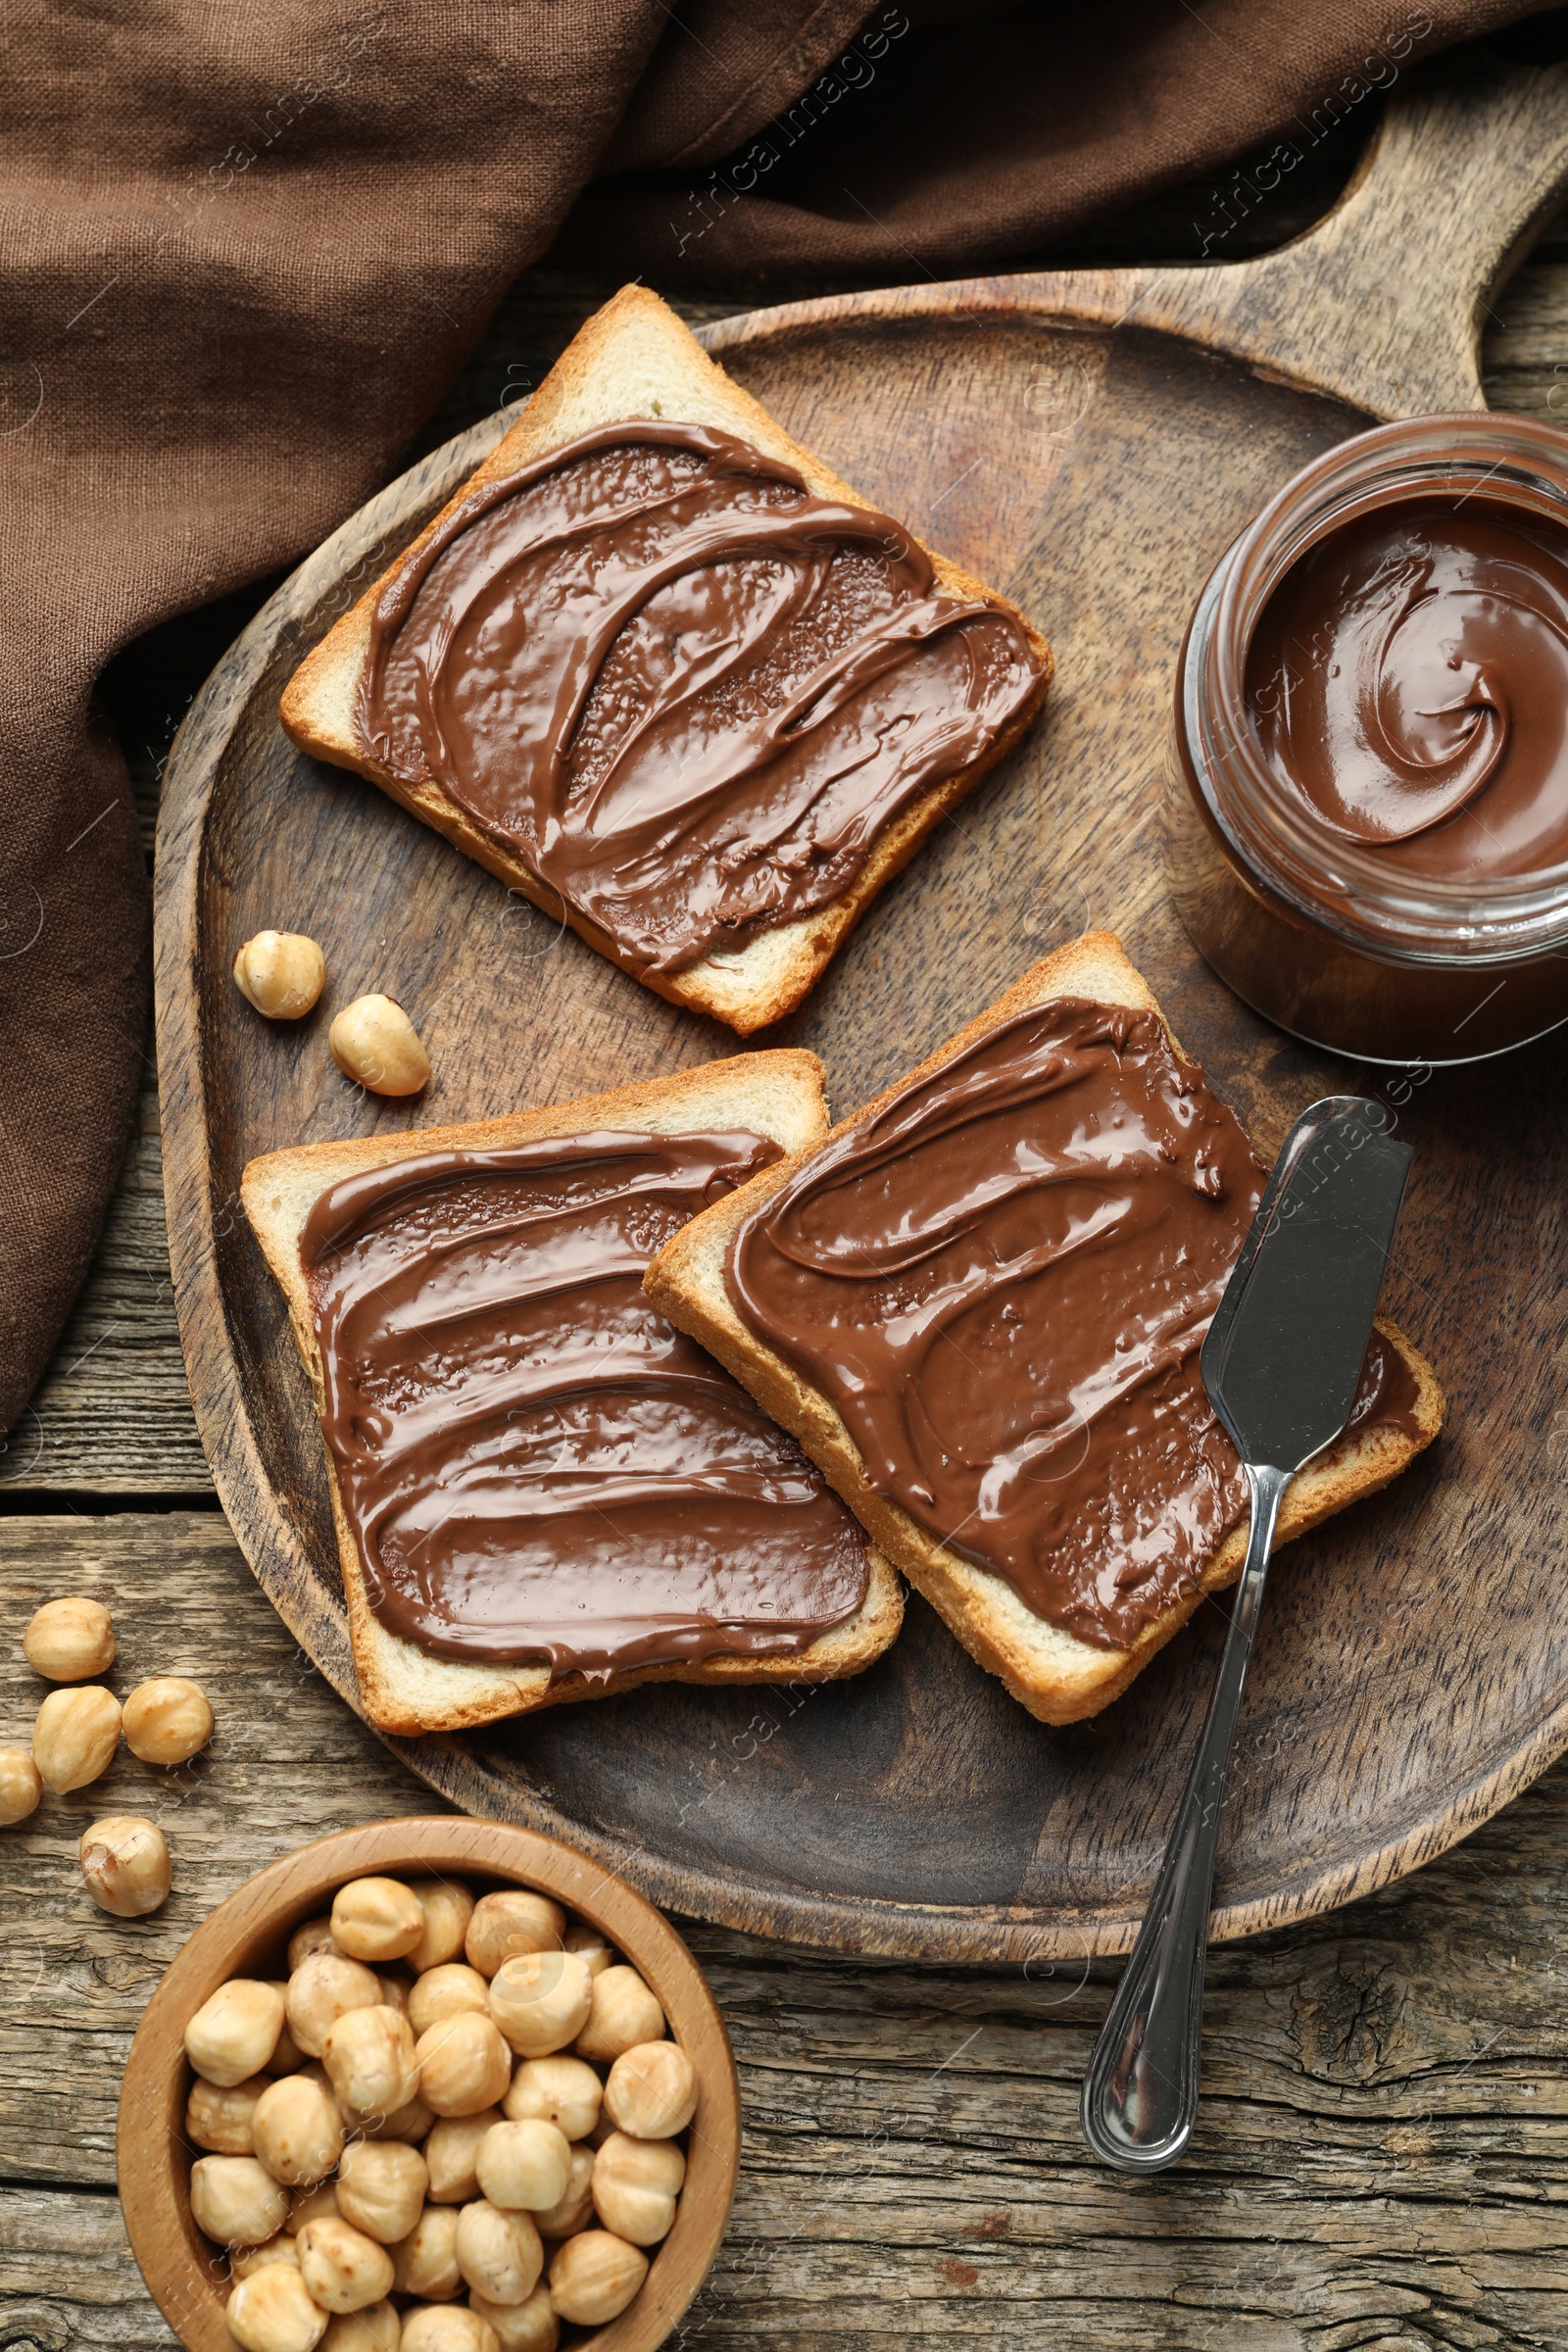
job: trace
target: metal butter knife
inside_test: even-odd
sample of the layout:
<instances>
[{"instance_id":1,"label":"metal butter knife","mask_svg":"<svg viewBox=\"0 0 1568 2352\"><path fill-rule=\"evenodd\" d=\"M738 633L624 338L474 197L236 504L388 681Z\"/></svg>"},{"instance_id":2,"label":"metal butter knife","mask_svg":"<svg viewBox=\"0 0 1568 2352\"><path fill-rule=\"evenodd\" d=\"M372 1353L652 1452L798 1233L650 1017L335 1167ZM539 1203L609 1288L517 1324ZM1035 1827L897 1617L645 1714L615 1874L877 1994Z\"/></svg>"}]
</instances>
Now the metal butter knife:
<instances>
[{"instance_id":1,"label":"metal butter knife","mask_svg":"<svg viewBox=\"0 0 1568 2352\"><path fill-rule=\"evenodd\" d=\"M1080 2102L1082 2127L1093 2152L1118 2170L1146 2174L1174 2163L1188 2144L1198 2109L1203 1979L1215 1851L1231 1744L1262 1597L1279 1505L1291 1476L1343 1431L1350 1413L1411 1159L1410 1149L1390 1137L1382 1103L1337 1096L1310 1106L1286 1142L1203 1346L1200 1360L1204 1388L1246 1465L1251 1499L1250 1540L1222 1661L1198 1751L1148 1912L1091 2062Z\"/></svg>"}]
</instances>

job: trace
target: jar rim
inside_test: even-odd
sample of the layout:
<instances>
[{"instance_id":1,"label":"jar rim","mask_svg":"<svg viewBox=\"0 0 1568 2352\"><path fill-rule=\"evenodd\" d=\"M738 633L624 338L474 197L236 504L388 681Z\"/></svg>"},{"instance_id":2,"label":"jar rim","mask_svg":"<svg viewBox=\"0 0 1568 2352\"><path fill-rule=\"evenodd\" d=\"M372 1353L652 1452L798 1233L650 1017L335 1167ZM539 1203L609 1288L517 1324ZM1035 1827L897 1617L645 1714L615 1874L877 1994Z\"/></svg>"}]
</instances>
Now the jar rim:
<instances>
[{"instance_id":1,"label":"jar rim","mask_svg":"<svg viewBox=\"0 0 1568 2352\"><path fill-rule=\"evenodd\" d=\"M1474 879L1392 869L1376 849L1346 839L1290 803L1262 753L1247 699L1246 668L1253 633L1269 599L1295 562L1338 524L1401 501L1487 490L1488 502L1545 516L1568 531L1568 432L1536 419L1475 411L1396 420L1338 443L1292 477L1222 555L1196 605L1178 671L1176 714L1208 813L1243 865L1307 921L1389 959L1417 961L1508 961L1568 940L1568 862L1523 874Z\"/></svg>"}]
</instances>

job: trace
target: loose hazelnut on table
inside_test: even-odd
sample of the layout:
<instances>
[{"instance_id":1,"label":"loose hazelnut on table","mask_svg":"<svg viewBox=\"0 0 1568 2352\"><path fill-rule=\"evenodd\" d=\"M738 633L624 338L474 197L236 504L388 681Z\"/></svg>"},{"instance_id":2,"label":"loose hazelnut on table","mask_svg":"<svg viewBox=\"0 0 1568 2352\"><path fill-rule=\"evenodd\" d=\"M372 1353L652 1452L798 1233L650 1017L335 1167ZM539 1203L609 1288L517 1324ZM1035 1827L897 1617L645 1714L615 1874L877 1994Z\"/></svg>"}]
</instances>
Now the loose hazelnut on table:
<instances>
[{"instance_id":1,"label":"loose hazelnut on table","mask_svg":"<svg viewBox=\"0 0 1568 2352\"><path fill-rule=\"evenodd\" d=\"M265 2070L276 2043L283 2017L283 1999L274 1986L261 1980L234 1979L222 1985L196 2011L184 2030L184 2048L197 2075L224 2088L234 2085Z\"/></svg>"},{"instance_id":2,"label":"loose hazelnut on table","mask_svg":"<svg viewBox=\"0 0 1568 2352\"><path fill-rule=\"evenodd\" d=\"M318 1950L307 1955L290 1975L286 2002L287 2023L295 2043L311 2057L319 2057L326 2034L339 2018L354 2010L381 2005L381 1988L373 1972L365 1965L334 1952Z\"/></svg>"},{"instance_id":3,"label":"loose hazelnut on table","mask_svg":"<svg viewBox=\"0 0 1568 2352\"><path fill-rule=\"evenodd\" d=\"M321 2340L322 2352L399 2352L402 2324L401 2316L393 2304L385 2299L356 2312L332 2317Z\"/></svg>"},{"instance_id":4,"label":"loose hazelnut on table","mask_svg":"<svg viewBox=\"0 0 1568 2352\"><path fill-rule=\"evenodd\" d=\"M314 1951L336 1951L329 1917L319 1917L306 1921L293 1931L287 1948L287 1967L291 1976Z\"/></svg>"},{"instance_id":5,"label":"loose hazelnut on table","mask_svg":"<svg viewBox=\"0 0 1568 2352\"><path fill-rule=\"evenodd\" d=\"M298 2269L298 2257L296 2241L292 2235L281 2233L257 2246L231 2249L229 2255L230 2276L236 2281L250 2276L254 2271L273 2264L284 2263Z\"/></svg>"},{"instance_id":6,"label":"loose hazelnut on table","mask_svg":"<svg viewBox=\"0 0 1568 2352\"><path fill-rule=\"evenodd\" d=\"M415 2049L419 2072L419 2095L438 2116L466 2116L498 2104L510 2085L512 2056L493 2019L466 2012L440 2021L419 2037Z\"/></svg>"},{"instance_id":7,"label":"loose hazelnut on table","mask_svg":"<svg viewBox=\"0 0 1568 2352\"><path fill-rule=\"evenodd\" d=\"M122 1919L144 1916L159 1908L169 1895L172 1876L169 1848L161 1831L144 1817L110 1815L92 1824L79 1840L78 1859L88 1891L100 1908Z\"/></svg>"},{"instance_id":8,"label":"loose hazelnut on table","mask_svg":"<svg viewBox=\"0 0 1568 2352\"><path fill-rule=\"evenodd\" d=\"M555 2206L566 2192L571 2167L571 2145L555 2125L540 2118L497 2123L481 2142L476 2163L477 2182L484 2198L501 2209L536 2212Z\"/></svg>"},{"instance_id":9,"label":"loose hazelnut on table","mask_svg":"<svg viewBox=\"0 0 1568 2352\"><path fill-rule=\"evenodd\" d=\"M630 2306L648 2274L648 2257L622 2239L604 2230L587 2230L565 2240L552 2261L549 2278L551 2300L559 2316L570 2322L592 2327L605 2325Z\"/></svg>"},{"instance_id":10,"label":"loose hazelnut on table","mask_svg":"<svg viewBox=\"0 0 1568 2352\"><path fill-rule=\"evenodd\" d=\"M522 2302L536 2286L545 2260L538 2230L526 2212L503 2210L482 2199L459 2210L456 2248L460 2270L466 2286L491 2301L505 2305Z\"/></svg>"},{"instance_id":11,"label":"loose hazelnut on table","mask_svg":"<svg viewBox=\"0 0 1568 2352\"><path fill-rule=\"evenodd\" d=\"M503 2118L496 2107L488 2107L471 2116L441 2119L435 2123L422 2148L429 2173L428 2196L434 2204L467 2203L478 2195L476 2165L478 2148L491 2128Z\"/></svg>"},{"instance_id":12,"label":"loose hazelnut on table","mask_svg":"<svg viewBox=\"0 0 1568 2352\"><path fill-rule=\"evenodd\" d=\"M41 1798L43 1782L35 1762L27 1749L9 1745L0 1747L0 1826L10 1826L26 1818L34 1811Z\"/></svg>"},{"instance_id":13,"label":"loose hazelnut on table","mask_svg":"<svg viewBox=\"0 0 1568 2352\"><path fill-rule=\"evenodd\" d=\"M213 1736L214 1720L212 1707L197 1684L182 1677L162 1677L140 1684L124 1701L123 1730L126 1744L140 1761L171 1768L188 1760L205 1747Z\"/></svg>"},{"instance_id":14,"label":"loose hazelnut on table","mask_svg":"<svg viewBox=\"0 0 1568 2352\"><path fill-rule=\"evenodd\" d=\"M42 1702L34 1721L31 1743L33 1760L44 1783L55 1795L92 1783L109 1767L122 1734L122 1711L118 1699L101 1686L79 1686L51 1691Z\"/></svg>"},{"instance_id":15,"label":"loose hazelnut on table","mask_svg":"<svg viewBox=\"0 0 1568 2352\"><path fill-rule=\"evenodd\" d=\"M329 1029L329 1048L343 1074L375 1094L396 1098L417 1094L429 1080L429 1060L412 1021L397 1000L379 993L359 998L336 1016Z\"/></svg>"},{"instance_id":16,"label":"loose hazelnut on table","mask_svg":"<svg viewBox=\"0 0 1568 2352\"><path fill-rule=\"evenodd\" d=\"M110 1612L100 1602L82 1597L63 1597L43 1604L34 1614L23 1638L24 1654L35 1673L57 1683L76 1683L107 1672L116 1658L116 1643Z\"/></svg>"},{"instance_id":17,"label":"loose hazelnut on table","mask_svg":"<svg viewBox=\"0 0 1568 2352\"><path fill-rule=\"evenodd\" d=\"M603 2092L602 2079L585 2060L562 2053L523 2061L517 2067L502 2106L508 2120L519 2121L535 2118L555 2124L569 2142L585 2138L599 2121Z\"/></svg>"},{"instance_id":18,"label":"loose hazelnut on table","mask_svg":"<svg viewBox=\"0 0 1568 2352\"><path fill-rule=\"evenodd\" d=\"M355 2110L389 2115L416 2096L420 2084L414 2037L407 2018L391 2007L379 2005L349 2010L328 2029L319 2052L337 2097Z\"/></svg>"},{"instance_id":19,"label":"loose hazelnut on table","mask_svg":"<svg viewBox=\"0 0 1568 2352\"><path fill-rule=\"evenodd\" d=\"M426 1925L419 1942L406 1955L410 1966L418 1974L463 1957L466 1936L476 1902L469 1888L464 1883L431 1878L408 1882L411 1889L420 1900Z\"/></svg>"},{"instance_id":20,"label":"loose hazelnut on table","mask_svg":"<svg viewBox=\"0 0 1568 2352\"><path fill-rule=\"evenodd\" d=\"M501 2352L497 2332L478 2314L463 2306L437 2304L412 2310L405 2315L401 2342L403 2352Z\"/></svg>"},{"instance_id":21,"label":"loose hazelnut on table","mask_svg":"<svg viewBox=\"0 0 1568 2352\"><path fill-rule=\"evenodd\" d=\"M416 2036L442 2018L468 2011L488 2015L489 1986L486 1979L475 1969L464 1963L440 1963L417 1977L409 1997L409 2018Z\"/></svg>"},{"instance_id":22,"label":"loose hazelnut on table","mask_svg":"<svg viewBox=\"0 0 1568 2352\"><path fill-rule=\"evenodd\" d=\"M561 1948L565 1923L564 1910L549 1898L522 1888L505 1889L485 1895L476 1903L466 1934L465 1948L467 1961L487 1978L493 1977L506 1960L516 1955Z\"/></svg>"},{"instance_id":23,"label":"loose hazelnut on table","mask_svg":"<svg viewBox=\"0 0 1568 2352\"><path fill-rule=\"evenodd\" d=\"M230 2086L220 2086L198 2077L192 2085L187 2102L185 2124L186 2134L199 2147L209 2152L229 2155L254 2155L253 2117L258 2100L270 2085L270 2077L259 2074Z\"/></svg>"},{"instance_id":24,"label":"loose hazelnut on table","mask_svg":"<svg viewBox=\"0 0 1568 2352\"><path fill-rule=\"evenodd\" d=\"M318 1000L325 980L324 956L318 945L306 935L264 930L246 941L235 954L232 969L236 986L249 1003L267 1018L294 1020L309 1012Z\"/></svg>"},{"instance_id":25,"label":"loose hazelnut on table","mask_svg":"<svg viewBox=\"0 0 1568 2352\"><path fill-rule=\"evenodd\" d=\"M328 2217L309 2222L298 2234L300 2273L310 2296L328 2313L352 2313L385 2298L393 2286L393 2261L386 2249L340 2217Z\"/></svg>"},{"instance_id":26,"label":"loose hazelnut on table","mask_svg":"<svg viewBox=\"0 0 1568 2352\"><path fill-rule=\"evenodd\" d=\"M691 2121L697 2105L696 2072L690 2057L674 2042L665 2040L638 2045L617 2058L609 2075L605 2095L605 2110L620 2132L640 2139L662 2139L681 2132Z\"/></svg>"},{"instance_id":27,"label":"loose hazelnut on table","mask_svg":"<svg viewBox=\"0 0 1568 2352\"><path fill-rule=\"evenodd\" d=\"M555 1949L508 1958L490 1982L490 2014L510 2044L522 2057L537 2057L557 2051L576 2037L589 2018L595 1984L581 1956Z\"/></svg>"},{"instance_id":28,"label":"loose hazelnut on table","mask_svg":"<svg viewBox=\"0 0 1568 2352\"><path fill-rule=\"evenodd\" d=\"M606 2062L615 2059L626 2049L663 2037L667 2027L660 2002L636 1970L623 1963L612 1966L592 1979L592 2005L588 2018L573 2044L579 2056Z\"/></svg>"},{"instance_id":29,"label":"loose hazelnut on table","mask_svg":"<svg viewBox=\"0 0 1568 2352\"><path fill-rule=\"evenodd\" d=\"M246 2352L314 2352L325 2331L329 2316L310 2298L297 2266L281 2263L261 2267L242 2279L229 2294L225 2315L229 2332Z\"/></svg>"},{"instance_id":30,"label":"loose hazelnut on table","mask_svg":"<svg viewBox=\"0 0 1568 2352\"><path fill-rule=\"evenodd\" d=\"M335 2098L304 2075L292 2074L274 2081L258 2101L252 2119L254 2153L273 2179L290 2187L316 2185L333 2171L344 2149L344 2128Z\"/></svg>"},{"instance_id":31,"label":"loose hazelnut on table","mask_svg":"<svg viewBox=\"0 0 1568 2352\"><path fill-rule=\"evenodd\" d=\"M220 2245L259 2245L280 2233L289 2213L286 2193L254 2157L211 2156L200 2157L192 2166L190 2180L191 2211L199 2228Z\"/></svg>"},{"instance_id":32,"label":"loose hazelnut on table","mask_svg":"<svg viewBox=\"0 0 1568 2352\"><path fill-rule=\"evenodd\" d=\"M357 1960L379 1965L400 1959L416 1945L424 1933L424 1912L418 1897L404 1884L391 1878L370 1876L350 1882L337 1891L331 1910L331 1933L340 1951Z\"/></svg>"},{"instance_id":33,"label":"loose hazelnut on table","mask_svg":"<svg viewBox=\"0 0 1568 2352\"><path fill-rule=\"evenodd\" d=\"M434 2301L461 2292L463 2281L456 2250L459 2213L456 2207L427 2205L409 2236L391 2247L395 2290Z\"/></svg>"},{"instance_id":34,"label":"loose hazelnut on table","mask_svg":"<svg viewBox=\"0 0 1568 2352\"><path fill-rule=\"evenodd\" d=\"M550 2239L565 2238L586 2227L593 2218L592 2181L596 2153L583 2142L571 2146L568 2181L560 2200L550 2208L533 2212L533 2219L543 2237ZM662 2146L668 2143L647 2143Z\"/></svg>"},{"instance_id":35,"label":"loose hazelnut on table","mask_svg":"<svg viewBox=\"0 0 1568 2352\"><path fill-rule=\"evenodd\" d=\"M647 2247L662 2241L672 2226L686 2168L683 2152L668 2139L637 2140L617 2132L598 2152L593 2161L592 2200L599 2217L607 2229L635 2245Z\"/></svg>"},{"instance_id":36,"label":"loose hazelnut on table","mask_svg":"<svg viewBox=\"0 0 1568 2352\"><path fill-rule=\"evenodd\" d=\"M507 2306L494 2303L476 2293L469 2296L469 2308L494 2329L502 2352L556 2352L560 2342L560 2326L546 2285L540 2284L521 2304Z\"/></svg>"},{"instance_id":37,"label":"loose hazelnut on table","mask_svg":"<svg viewBox=\"0 0 1568 2352\"><path fill-rule=\"evenodd\" d=\"M336 2187L338 2210L347 2221L379 2243L391 2246L410 2235L424 2208L429 2178L427 2163L417 2149L402 2143L358 2141L343 2153Z\"/></svg>"}]
</instances>

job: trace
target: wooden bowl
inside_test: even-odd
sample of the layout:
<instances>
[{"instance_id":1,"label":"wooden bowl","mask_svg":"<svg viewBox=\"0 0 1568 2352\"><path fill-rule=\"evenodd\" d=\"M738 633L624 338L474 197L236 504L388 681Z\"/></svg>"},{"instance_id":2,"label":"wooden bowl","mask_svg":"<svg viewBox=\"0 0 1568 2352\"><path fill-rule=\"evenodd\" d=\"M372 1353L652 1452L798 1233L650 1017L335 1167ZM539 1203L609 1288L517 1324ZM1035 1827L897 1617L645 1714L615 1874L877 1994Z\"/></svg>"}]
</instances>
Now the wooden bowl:
<instances>
[{"instance_id":1,"label":"wooden bowl","mask_svg":"<svg viewBox=\"0 0 1568 2352\"><path fill-rule=\"evenodd\" d=\"M118 2112L119 2188L131 2247L159 2310L191 2352L238 2352L225 2325L226 2261L197 2228L190 2209L189 2177L195 2153L182 2129L192 2073L183 2050L183 2030L193 2013L230 1977L285 1975L284 1947L295 1926L328 1908L333 1891L346 1881L367 1874L418 1876L441 1872L542 1890L599 1929L648 1981L698 2072L699 2103L689 2136L688 2170L673 2228L654 2254L644 2286L626 2313L590 2336L596 2352L653 2352L685 2312L711 2266L727 2223L738 2168L740 2118L738 2082L724 2025L705 1980L682 1940L647 1901L598 1864L556 1841L514 1826L444 1816L390 1821L335 1834L277 1861L241 1886L194 1932L164 1977L147 2007L127 2061Z\"/></svg>"}]
</instances>

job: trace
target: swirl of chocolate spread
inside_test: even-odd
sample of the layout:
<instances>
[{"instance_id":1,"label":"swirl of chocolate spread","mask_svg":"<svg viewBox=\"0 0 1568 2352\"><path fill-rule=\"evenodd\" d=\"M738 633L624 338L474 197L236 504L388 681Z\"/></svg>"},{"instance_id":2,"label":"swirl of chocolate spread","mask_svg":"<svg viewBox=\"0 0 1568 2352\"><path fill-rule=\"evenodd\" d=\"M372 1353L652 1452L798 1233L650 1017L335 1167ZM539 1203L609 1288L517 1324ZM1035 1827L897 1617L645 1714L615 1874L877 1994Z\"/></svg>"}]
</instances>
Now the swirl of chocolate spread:
<instances>
[{"instance_id":1,"label":"swirl of chocolate spread","mask_svg":"<svg viewBox=\"0 0 1568 2352\"><path fill-rule=\"evenodd\" d=\"M739 1227L726 1269L731 1298L742 1319L836 1407L862 1457L867 1483L968 1560L1003 1577L1031 1610L1088 1642L1121 1649L1194 1583L1246 1504L1245 1473L1202 1390L1198 1352L1263 1191L1263 1172L1239 1125L1151 1012L1061 999L1006 1019L815 1153ZM1415 1386L1397 1351L1375 1334L1351 1419L1408 1421Z\"/></svg>"},{"instance_id":2,"label":"swirl of chocolate spread","mask_svg":"<svg viewBox=\"0 0 1568 2352\"><path fill-rule=\"evenodd\" d=\"M841 900L899 812L986 751L1035 694L1042 663L1014 614L996 603L935 594L930 559L886 514L811 495L796 469L723 433L691 424L636 421L597 429L474 491L389 580L374 610L356 720L363 748L403 783L438 786L487 837L522 859L632 972L674 972Z\"/></svg>"},{"instance_id":3,"label":"swirl of chocolate spread","mask_svg":"<svg viewBox=\"0 0 1568 2352\"><path fill-rule=\"evenodd\" d=\"M1540 516L1474 495L1464 502L1427 498L1380 508L1333 529L1292 565L1264 608L1248 651L1248 708L1263 754L1281 786L1339 836L1381 851L1411 875L1477 877L1530 874L1568 862L1568 533Z\"/></svg>"},{"instance_id":4,"label":"swirl of chocolate spread","mask_svg":"<svg viewBox=\"0 0 1568 2352\"><path fill-rule=\"evenodd\" d=\"M776 1144L748 1133L593 1133L500 1148L434 1151L337 1182L315 1204L300 1241L324 1376L323 1427L372 1608L388 1630L449 1659L547 1662L554 1678L710 1657L794 1654L860 1608L868 1580L863 1533L798 1448L709 1355L655 1311L640 1288L647 1261L695 1212L781 1156Z\"/></svg>"}]
</instances>

